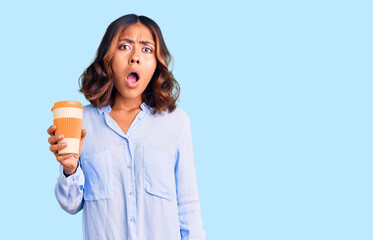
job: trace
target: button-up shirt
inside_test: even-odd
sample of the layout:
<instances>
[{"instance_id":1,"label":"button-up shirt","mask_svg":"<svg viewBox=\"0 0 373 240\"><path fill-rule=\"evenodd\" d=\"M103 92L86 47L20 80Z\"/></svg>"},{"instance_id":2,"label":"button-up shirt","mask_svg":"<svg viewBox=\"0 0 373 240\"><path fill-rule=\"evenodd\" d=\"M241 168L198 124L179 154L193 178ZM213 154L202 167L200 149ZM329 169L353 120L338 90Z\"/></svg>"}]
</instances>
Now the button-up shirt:
<instances>
[{"instance_id":1,"label":"button-up shirt","mask_svg":"<svg viewBox=\"0 0 373 240\"><path fill-rule=\"evenodd\" d=\"M60 175L57 181L55 192L56 197L62 208L70 214L74 214L83 209L83 233L84 239L115 240L152 240L205 239L205 232L202 227L202 220L194 165L190 121L186 113L178 108L170 114L166 110L161 114L152 115L151 108L143 103L140 110L125 135L110 114L111 109L110 105L100 108L89 105L84 107L83 122L83 128L87 131L79 161L79 165L75 173L67 177L63 174L63 167L60 165Z\"/></svg>"}]
</instances>

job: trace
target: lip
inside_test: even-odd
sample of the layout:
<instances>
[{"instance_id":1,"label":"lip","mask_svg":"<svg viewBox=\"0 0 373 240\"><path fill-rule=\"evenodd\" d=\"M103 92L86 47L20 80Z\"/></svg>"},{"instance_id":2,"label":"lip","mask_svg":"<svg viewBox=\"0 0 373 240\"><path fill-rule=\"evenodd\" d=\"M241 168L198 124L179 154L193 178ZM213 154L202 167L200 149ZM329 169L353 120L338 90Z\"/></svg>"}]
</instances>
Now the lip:
<instances>
[{"instance_id":1,"label":"lip","mask_svg":"<svg viewBox=\"0 0 373 240\"><path fill-rule=\"evenodd\" d=\"M133 69L127 74L126 79L127 85L131 88L135 88L138 84L141 78L140 77L139 71L134 69ZM138 79L135 83L129 82L127 78L129 74L131 74L132 73L136 73L139 78Z\"/></svg>"}]
</instances>

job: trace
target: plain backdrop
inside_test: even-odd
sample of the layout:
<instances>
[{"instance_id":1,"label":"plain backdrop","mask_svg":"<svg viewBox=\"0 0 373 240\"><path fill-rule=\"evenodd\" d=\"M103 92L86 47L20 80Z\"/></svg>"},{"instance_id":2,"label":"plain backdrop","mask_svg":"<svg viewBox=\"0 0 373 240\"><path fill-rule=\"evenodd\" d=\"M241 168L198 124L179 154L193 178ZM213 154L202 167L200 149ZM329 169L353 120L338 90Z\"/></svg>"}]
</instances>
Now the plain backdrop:
<instances>
[{"instance_id":1,"label":"plain backdrop","mask_svg":"<svg viewBox=\"0 0 373 240\"><path fill-rule=\"evenodd\" d=\"M131 13L147 16L158 22L169 50L175 59L173 72L181 87L179 107L186 111L191 119L198 186L204 224L208 240L232 239L265 240L316 240L373 239L372 148L372 66L373 62L372 35L372 1L194 1L1 1L0 6L0 66L1 106L0 239L82 239L82 214L70 215L60 208L54 196L59 164L49 150L47 129L53 122L51 108L56 101L73 100L88 104L87 100L78 91L78 78L93 60L100 41L108 25L120 16Z\"/></svg>"}]
</instances>

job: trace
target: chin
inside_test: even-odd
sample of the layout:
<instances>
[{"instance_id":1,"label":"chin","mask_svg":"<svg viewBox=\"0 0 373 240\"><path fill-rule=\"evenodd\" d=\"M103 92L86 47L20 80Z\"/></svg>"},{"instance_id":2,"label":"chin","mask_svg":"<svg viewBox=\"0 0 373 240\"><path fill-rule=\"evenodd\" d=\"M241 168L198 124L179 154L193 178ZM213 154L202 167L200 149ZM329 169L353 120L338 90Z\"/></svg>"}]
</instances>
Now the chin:
<instances>
[{"instance_id":1,"label":"chin","mask_svg":"<svg viewBox=\"0 0 373 240\"><path fill-rule=\"evenodd\" d=\"M123 95L121 95L125 98L130 99L135 99L140 97L140 99L142 94L141 93L133 92L128 92L126 93Z\"/></svg>"}]
</instances>

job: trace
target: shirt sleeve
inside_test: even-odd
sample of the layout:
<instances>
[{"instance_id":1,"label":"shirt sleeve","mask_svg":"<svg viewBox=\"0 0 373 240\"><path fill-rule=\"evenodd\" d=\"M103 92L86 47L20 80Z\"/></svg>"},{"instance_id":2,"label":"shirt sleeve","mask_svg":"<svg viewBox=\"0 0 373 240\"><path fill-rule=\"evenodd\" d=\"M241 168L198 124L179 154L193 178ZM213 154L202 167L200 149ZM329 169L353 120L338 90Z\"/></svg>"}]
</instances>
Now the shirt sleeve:
<instances>
[{"instance_id":1,"label":"shirt sleeve","mask_svg":"<svg viewBox=\"0 0 373 240\"><path fill-rule=\"evenodd\" d=\"M71 214L75 214L79 212L83 207L83 191L85 179L84 174L79 164L77 169L75 173L67 177L63 174L63 167L64 166L60 165L60 175L58 179L57 178L57 183L55 189L55 195L62 209Z\"/></svg>"},{"instance_id":2,"label":"shirt sleeve","mask_svg":"<svg viewBox=\"0 0 373 240\"><path fill-rule=\"evenodd\" d=\"M200 240L205 239L205 232L202 226L202 218L198 194L198 190L193 155L193 151L191 131L189 117L186 118L186 123L182 132L181 138L179 142L177 162L175 168L175 173L177 192L178 207L179 211L180 232L183 240Z\"/></svg>"}]
</instances>

